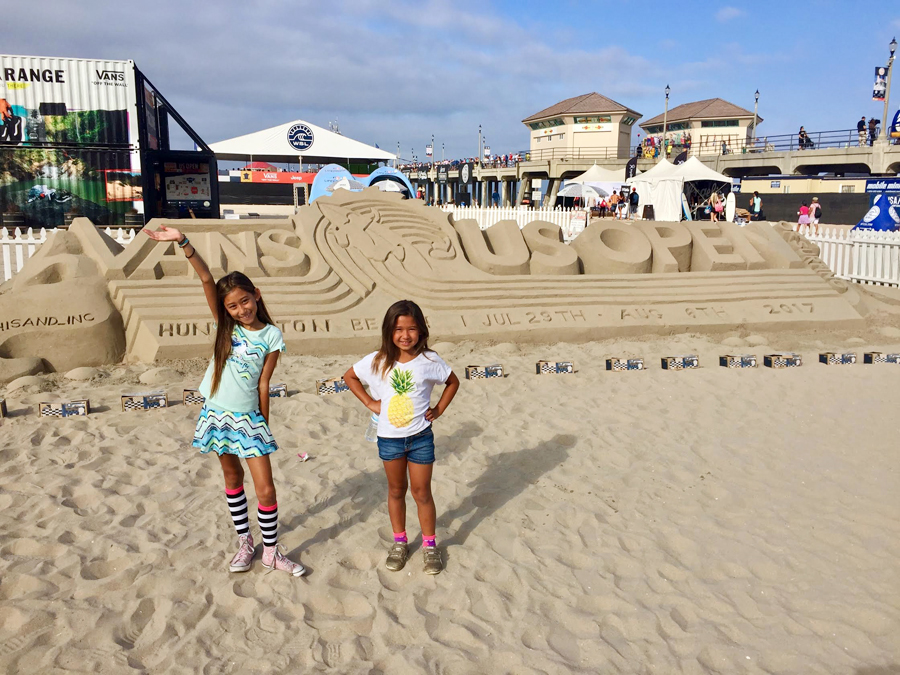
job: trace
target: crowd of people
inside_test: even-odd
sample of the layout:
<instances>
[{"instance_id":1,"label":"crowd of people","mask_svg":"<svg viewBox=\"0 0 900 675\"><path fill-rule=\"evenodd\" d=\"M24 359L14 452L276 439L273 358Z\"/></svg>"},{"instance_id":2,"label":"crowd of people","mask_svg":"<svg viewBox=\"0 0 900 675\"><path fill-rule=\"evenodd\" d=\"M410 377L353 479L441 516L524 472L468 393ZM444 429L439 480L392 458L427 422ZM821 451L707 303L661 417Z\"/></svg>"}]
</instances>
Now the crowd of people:
<instances>
[{"instance_id":1,"label":"crowd of people","mask_svg":"<svg viewBox=\"0 0 900 675\"><path fill-rule=\"evenodd\" d=\"M401 164L397 167L400 171L421 170L426 171L436 167L444 166L454 170L467 163L479 164L481 168L507 168L516 166L520 161L529 161L529 153L521 152L498 155L486 155L480 163L477 158L471 157L456 159L447 159L424 162L409 162Z\"/></svg>"}]
</instances>

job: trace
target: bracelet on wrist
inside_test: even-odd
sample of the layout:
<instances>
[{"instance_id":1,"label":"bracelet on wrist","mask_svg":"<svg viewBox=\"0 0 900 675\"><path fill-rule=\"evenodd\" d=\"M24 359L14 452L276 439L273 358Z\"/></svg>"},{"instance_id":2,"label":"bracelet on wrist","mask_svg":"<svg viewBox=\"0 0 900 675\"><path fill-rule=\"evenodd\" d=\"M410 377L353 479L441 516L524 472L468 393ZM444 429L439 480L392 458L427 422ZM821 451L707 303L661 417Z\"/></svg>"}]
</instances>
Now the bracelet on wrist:
<instances>
[{"instance_id":1,"label":"bracelet on wrist","mask_svg":"<svg viewBox=\"0 0 900 675\"><path fill-rule=\"evenodd\" d=\"M177 243L179 247L183 249L184 247L190 243L189 237L185 236L184 236L182 240L178 242Z\"/></svg>"}]
</instances>

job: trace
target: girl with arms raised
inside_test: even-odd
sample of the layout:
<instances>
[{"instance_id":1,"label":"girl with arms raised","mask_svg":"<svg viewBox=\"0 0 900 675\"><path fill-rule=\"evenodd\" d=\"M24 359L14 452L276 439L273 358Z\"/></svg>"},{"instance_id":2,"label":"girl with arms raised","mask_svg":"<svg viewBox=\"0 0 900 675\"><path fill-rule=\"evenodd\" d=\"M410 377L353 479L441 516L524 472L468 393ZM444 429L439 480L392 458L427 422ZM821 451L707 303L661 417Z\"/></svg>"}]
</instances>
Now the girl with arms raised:
<instances>
[{"instance_id":1,"label":"girl with arms raised","mask_svg":"<svg viewBox=\"0 0 900 675\"><path fill-rule=\"evenodd\" d=\"M281 331L274 325L259 291L243 273L233 272L215 282L206 263L187 238L179 230L161 225L158 232L143 230L155 241L177 242L201 280L209 307L217 323L214 354L199 389L206 399L197 423L192 445L203 453L216 452L224 475L226 499L239 540L239 549L230 562L230 572L244 572L250 570L255 546L249 528L248 506L243 487L244 471L240 460L245 459L251 474L258 502L258 521L263 540L262 565L270 570L286 571L293 576L301 576L306 571L303 566L287 559L277 547L278 511L269 455L278 448L269 427L269 384L280 353L285 347Z\"/></svg>"}]
</instances>

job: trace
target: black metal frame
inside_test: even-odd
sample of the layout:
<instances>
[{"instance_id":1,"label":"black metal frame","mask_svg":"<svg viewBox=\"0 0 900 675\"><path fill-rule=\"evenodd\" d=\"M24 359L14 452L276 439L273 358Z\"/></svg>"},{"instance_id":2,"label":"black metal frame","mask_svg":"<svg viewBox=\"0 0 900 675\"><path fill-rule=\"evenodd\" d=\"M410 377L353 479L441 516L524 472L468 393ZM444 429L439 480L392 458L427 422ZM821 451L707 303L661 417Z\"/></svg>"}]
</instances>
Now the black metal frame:
<instances>
[{"instance_id":1,"label":"black metal frame","mask_svg":"<svg viewBox=\"0 0 900 675\"><path fill-rule=\"evenodd\" d=\"M207 163L210 186L210 205L207 209L213 217L218 217L220 210L217 161L214 153L209 147L142 72L135 66L135 89L138 118L139 137L138 141L142 180L145 222L153 217L167 217L163 178L161 167L167 162ZM158 103L156 109L164 114L157 116L157 137L160 147L156 149L150 149L149 144L145 90L145 84L152 90ZM195 151L170 150L169 145L169 115L200 149ZM160 190L156 186L156 178L158 172L160 176ZM164 205L157 209L157 200Z\"/></svg>"}]
</instances>

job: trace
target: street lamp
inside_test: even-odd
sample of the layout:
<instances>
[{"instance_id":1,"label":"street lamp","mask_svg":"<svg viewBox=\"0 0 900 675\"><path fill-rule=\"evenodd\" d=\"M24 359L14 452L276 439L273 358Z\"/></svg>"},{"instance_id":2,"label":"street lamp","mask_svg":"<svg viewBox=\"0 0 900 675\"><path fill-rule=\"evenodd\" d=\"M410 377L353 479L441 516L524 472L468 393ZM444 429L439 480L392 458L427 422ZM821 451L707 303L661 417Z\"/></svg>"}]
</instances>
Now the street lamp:
<instances>
[{"instance_id":1,"label":"street lamp","mask_svg":"<svg viewBox=\"0 0 900 675\"><path fill-rule=\"evenodd\" d=\"M756 141L756 131L758 112L758 104L760 93L758 89L755 92L755 101L754 114L753 125L752 138L753 146L755 149Z\"/></svg>"},{"instance_id":2,"label":"street lamp","mask_svg":"<svg viewBox=\"0 0 900 675\"><path fill-rule=\"evenodd\" d=\"M887 133L888 123L887 118L889 110L889 98L891 86L892 66L898 43L894 37L889 45L890 51L890 55L887 67L887 78L886 87L884 108L882 120L881 139L887 140Z\"/></svg>"},{"instance_id":3,"label":"street lamp","mask_svg":"<svg viewBox=\"0 0 900 675\"><path fill-rule=\"evenodd\" d=\"M662 142L662 150L661 148L662 157L665 158L666 156L667 145L666 141L667 123L667 115L669 98L670 92L670 88L667 83L665 90L665 105L664 120Z\"/></svg>"},{"instance_id":4,"label":"street lamp","mask_svg":"<svg viewBox=\"0 0 900 675\"><path fill-rule=\"evenodd\" d=\"M478 134L479 138L478 145L478 154L476 158L478 162L478 166L481 166L480 161L481 163L482 151L482 126L483 125L479 124L479 130Z\"/></svg>"}]
</instances>

